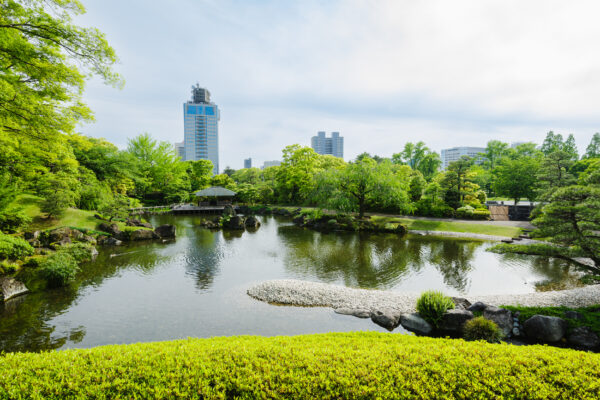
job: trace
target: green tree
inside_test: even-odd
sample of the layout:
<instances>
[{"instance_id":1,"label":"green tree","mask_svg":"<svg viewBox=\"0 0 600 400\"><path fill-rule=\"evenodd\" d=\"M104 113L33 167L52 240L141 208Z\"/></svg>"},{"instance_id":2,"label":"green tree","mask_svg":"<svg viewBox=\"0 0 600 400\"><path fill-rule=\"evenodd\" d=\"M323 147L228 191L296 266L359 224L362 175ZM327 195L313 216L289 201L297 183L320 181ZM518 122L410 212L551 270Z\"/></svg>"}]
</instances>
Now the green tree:
<instances>
[{"instance_id":1,"label":"green tree","mask_svg":"<svg viewBox=\"0 0 600 400\"><path fill-rule=\"evenodd\" d=\"M231 177L226 174L222 174L216 175L212 177L211 182L211 186L218 186L226 188L234 191L236 190L236 186L235 182Z\"/></svg>"},{"instance_id":2,"label":"green tree","mask_svg":"<svg viewBox=\"0 0 600 400\"><path fill-rule=\"evenodd\" d=\"M487 144L484 152L479 154L484 157L483 166L486 168L492 170L499 164L500 160L508 154L509 144L496 140L490 140Z\"/></svg>"},{"instance_id":3,"label":"green tree","mask_svg":"<svg viewBox=\"0 0 600 400\"><path fill-rule=\"evenodd\" d=\"M504 158L495 170L496 179L494 184L496 193L499 195L508 197L514 199L516 205L523 197L533 202L536 195L535 185L537 180L536 175L539 165L535 158L528 157L524 157L516 159Z\"/></svg>"},{"instance_id":4,"label":"green tree","mask_svg":"<svg viewBox=\"0 0 600 400\"><path fill-rule=\"evenodd\" d=\"M434 152L430 152L425 154L418 164L417 168L423 175L426 180L429 181L434 177L439 170L442 162L438 153Z\"/></svg>"},{"instance_id":5,"label":"green tree","mask_svg":"<svg viewBox=\"0 0 600 400\"><path fill-rule=\"evenodd\" d=\"M117 85L121 83L120 77L110 69L117 60L114 50L107 43L103 34L96 29L79 27L73 24L73 17L83 14L86 10L78 0L29 0L25 1L3 0L0 4L0 129L12 133L47 139L63 132L72 132L77 122L92 119L91 110L81 101L86 77L95 74L110 84Z\"/></svg>"},{"instance_id":6,"label":"green tree","mask_svg":"<svg viewBox=\"0 0 600 400\"><path fill-rule=\"evenodd\" d=\"M236 170L233 169L228 166L226 166L223 172L225 174L230 177L234 174Z\"/></svg>"},{"instance_id":7,"label":"green tree","mask_svg":"<svg viewBox=\"0 0 600 400\"><path fill-rule=\"evenodd\" d=\"M583 252L585 256L591 258L594 262L596 270L600 271L600 189L596 187L584 186L569 186L557 189L549 199L549 203L543 207L541 214L533 222L538 228L542 237L548 237L551 241L564 246L575 246ZM563 250L568 254L568 249Z\"/></svg>"},{"instance_id":8,"label":"green tree","mask_svg":"<svg viewBox=\"0 0 600 400\"><path fill-rule=\"evenodd\" d=\"M562 148L562 150L569 154L571 156L571 160L576 162L579 158L579 156L574 136L573 134L570 134L564 144Z\"/></svg>"},{"instance_id":9,"label":"green tree","mask_svg":"<svg viewBox=\"0 0 600 400\"><path fill-rule=\"evenodd\" d=\"M473 164L473 160L467 156L463 156L458 160L450 163L445 173L441 183L442 186L445 190L445 200L448 205L454 208L460 207L466 195L474 193L479 187L472 182L473 175L470 169Z\"/></svg>"},{"instance_id":10,"label":"green tree","mask_svg":"<svg viewBox=\"0 0 600 400\"><path fill-rule=\"evenodd\" d=\"M110 201L106 203L101 207L99 211L105 215L109 217L109 221L111 221L115 218L123 219L128 217L129 215L130 202L128 198L124 196L120 195L116 195Z\"/></svg>"},{"instance_id":11,"label":"green tree","mask_svg":"<svg viewBox=\"0 0 600 400\"><path fill-rule=\"evenodd\" d=\"M600 158L600 133L596 132L593 136L591 141L587 148L585 153L584 158Z\"/></svg>"},{"instance_id":12,"label":"green tree","mask_svg":"<svg viewBox=\"0 0 600 400\"><path fill-rule=\"evenodd\" d=\"M311 148L294 144L283 149L283 160L280 167L277 171L277 183L281 198L284 202L297 203L303 202L312 191L314 187L314 177L321 169L321 160L319 155Z\"/></svg>"},{"instance_id":13,"label":"green tree","mask_svg":"<svg viewBox=\"0 0 600 400\"><path fill-rule=\"evenodd\" d=\"M416 202L420 200L424 192L427 183L420 171L416 170L418 171L414 171L410 180L409 189L409 195L412 202Z\"/></svg>"},{"instance_id":14,"label":"green tree","mask_svg":"<svg viewBox=\"0 0 600 400\"><path fill-rule=\"evenodd\" d=\"M190 182L190 186L192 193L202 189L206 188L210 186L212 175L213 177L213 163L209 160L198 160L196 161L186 161L186 171L188 175Z\"/></svg>"},{"instance_id":15,"label":"green tree","mask_svg":"<svg viewBox=\"0 0 600 400\"><path fill-rule=\"evenodd\" d=\"M572 159L572 155L562 150L559 150L551 153L542 159L540 167L536 176L537 182L537 188L540 200L547 200L556 189L574 184L576 179L574 175L569 171L574 163Z\"/></svg>"},{"instance_id":16,"label":"green tree","mask_svg":"<svg viewBox=\"0 0 600 400\"><path fill-rule=\"evenodd\" d=\"M555 135L553 131L549 131L541 147L541 150L546 156L556 151L563 150L564 142L563 138L561 134L556 134Z\"/></svg>"}]
</instances>

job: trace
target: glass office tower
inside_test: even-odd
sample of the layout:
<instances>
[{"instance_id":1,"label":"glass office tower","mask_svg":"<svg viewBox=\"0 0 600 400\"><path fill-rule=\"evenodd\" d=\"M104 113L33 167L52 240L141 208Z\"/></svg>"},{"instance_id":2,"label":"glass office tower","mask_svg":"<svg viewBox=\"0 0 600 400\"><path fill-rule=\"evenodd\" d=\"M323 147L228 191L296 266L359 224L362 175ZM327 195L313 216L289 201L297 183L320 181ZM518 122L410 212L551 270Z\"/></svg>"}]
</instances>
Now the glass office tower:
<instances>
[{"instance_id":1,"label":"glass office tower","mask_svg":"<svg viewBox=\"0 0 600 400\"><path fill-rule=\"evenodd\" d=\"M210 93L206 88L200 88L198 84L192 87L192 100L183 104L184 118L184 144L183 159L187 161L194 161L204 159L210 160L214 167L213 171L215 175L219 173L218 134L218 122L220 118L220 113L217 105L210 101Z\"/></svg>"}]
</instances>

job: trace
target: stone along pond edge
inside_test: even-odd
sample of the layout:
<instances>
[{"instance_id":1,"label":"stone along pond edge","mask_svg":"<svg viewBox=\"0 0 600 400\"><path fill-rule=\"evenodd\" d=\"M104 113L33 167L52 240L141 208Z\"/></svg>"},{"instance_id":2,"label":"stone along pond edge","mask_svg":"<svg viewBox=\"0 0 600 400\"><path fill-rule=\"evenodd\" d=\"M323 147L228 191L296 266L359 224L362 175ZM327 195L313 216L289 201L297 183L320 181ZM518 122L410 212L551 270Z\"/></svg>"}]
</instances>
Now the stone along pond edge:
<instances>
[{"instance_id":1,"label":"stone along pond edge","mask_svg":"<svg viewBox=\"0 0 600 400\"><path fill-rule=\"evenodd\" d=\"M414 293L405 293L383 290L356 289L333 284L289 279L264 281L248 289L247 294L255 299L269 303L298 306L309 306L332 307L336 313L363 318L370 318L377 324L391 331L400 325L406 329L421 335L447 335L457 337L462 336L464 324L475 316L480 315L495 322L503 332L506 338L513 341L539 342L590 350L600 350L600 340L597 334L588 327L578 327L568 332L566 321L562 318L540 315L536 315L526 321L519 321L520 311L513 312L497 306L540 307L557 307L579 308L600 305L600 285L593 285L567 290L508 295L473 295L469 299L453 298L456 308L445 313L441 328L437 331L416 313L416 304L420 294ZM576 313L565 318L580 318Z\"/></svg>"}]
</instances>

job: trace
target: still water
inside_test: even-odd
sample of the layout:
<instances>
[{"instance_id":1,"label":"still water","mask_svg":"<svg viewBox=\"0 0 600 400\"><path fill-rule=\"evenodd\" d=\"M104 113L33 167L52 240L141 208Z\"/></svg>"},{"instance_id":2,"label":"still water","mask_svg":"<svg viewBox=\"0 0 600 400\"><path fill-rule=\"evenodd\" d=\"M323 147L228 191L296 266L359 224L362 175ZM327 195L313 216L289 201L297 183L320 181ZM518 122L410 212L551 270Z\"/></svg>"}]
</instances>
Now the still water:
<instances>
[{"instance_id":1,"label":"still water","mask_svg":"<svg viewBox=\"0 0 600 400\"><path fill-rule=\"evenodd\" d=\"M563 260L535 256L499 255L484 251L493 244L488 242L413 236L401 238L393 234L321 233L293 226L289 220L261 216L262 226L257 232L233 232L211 231L200 227L201 218L197 216L157 216L152 219L152 224L174 223L177 228L177 239L169 242L149 242L102 248L97 259L84 265L76 283L67 288L28 294L0 306L0 351L33 351L198 337L238 335L289 335L335 331L384 330L370 321L336 314L329 308L308 308L269 305L250 298L245 291L252 285L268 279L289 278L325 282L360 288L387 289L403 292L419 292L429 289L441 290L450 295L524 293L538 290L541 282L566 288L574 282L578 268ZM404 333L400 326L394 332Z\"/></svg>"}]
</instances>

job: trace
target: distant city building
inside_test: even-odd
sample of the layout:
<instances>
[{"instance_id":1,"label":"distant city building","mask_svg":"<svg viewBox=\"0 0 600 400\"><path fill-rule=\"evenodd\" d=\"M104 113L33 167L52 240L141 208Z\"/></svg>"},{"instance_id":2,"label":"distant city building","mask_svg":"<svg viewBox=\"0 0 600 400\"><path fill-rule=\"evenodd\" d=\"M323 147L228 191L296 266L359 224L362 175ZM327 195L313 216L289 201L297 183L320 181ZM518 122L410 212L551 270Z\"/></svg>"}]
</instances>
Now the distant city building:
<instances>
[{"instance_id":1,"label":"distant city building","mask_svg":"<svg viewBox=\"0 0 600 400\"><path fill-rule=\"evenodd\" d=\"M265 161L263 164L262 169L263 169L274 166L279 166L281 165L281 161L277 160L274 160L270 161Z\"/></svg>"},{"instance_id":2,"label":"distant city building","mask_svg":"<svg viewBox=\"0 0 600 400\"><path fill-rule=\"evenodd\" d=\"M311 146L318 154L325 155L332 155L343 159L343 137L339 136L339 132L331 132L331 138L327 138L325 131L319 131L317 136L313 136L311 139Z\"/></svg>"},{"instance_id":3,"label":"distant city building","mask_svg":"<svg viewBox=\"0 0 600 400\"><path fill-rule=\"evenodd\" d=\"M185 158L185 147L184 142L178 142L180 143L175 143L175 148L178 155L183 161Z\"/></svg>"},{"instance_id":4,"label":"distant city building","mask_svg":"<svg viewBox=\"0 0 600 400\"><path fill-rule=\"evenodd\" d=\"M244 168L252 168L252 159L250 158L246 159L244 159Z\"/></svg>"},{"instance_id":5,"label":"distant city building","mask_svg":"<svg viewBox=\"0 0 600 400\"><path fill-rule=\"evenodd\" d=\"M220 112L217 105L210 101L210 92L196 84L192 89L192 100L183 104L184 120L184 125L183 160L190 161L194 161L203 159L210 160L213 164L213 170L214 174L219 174L218 133L218 122L220 118Z\"/></svg>"},{"instance_id":6,"label":"distant city building","mask_svg":"<svg viewBox=\"0 0 600 400\"><path fill-rule=\"evenodd\" d=\"M460 159L463 156L467 156L475 159L475 164L481 164L483 161L483 157L478 154L485 152L485 148L481 147L455 147L448 149L443 149L441 152L442 166L443 170L447 168L449 164Z\"/></svg>"}]
</instances>

